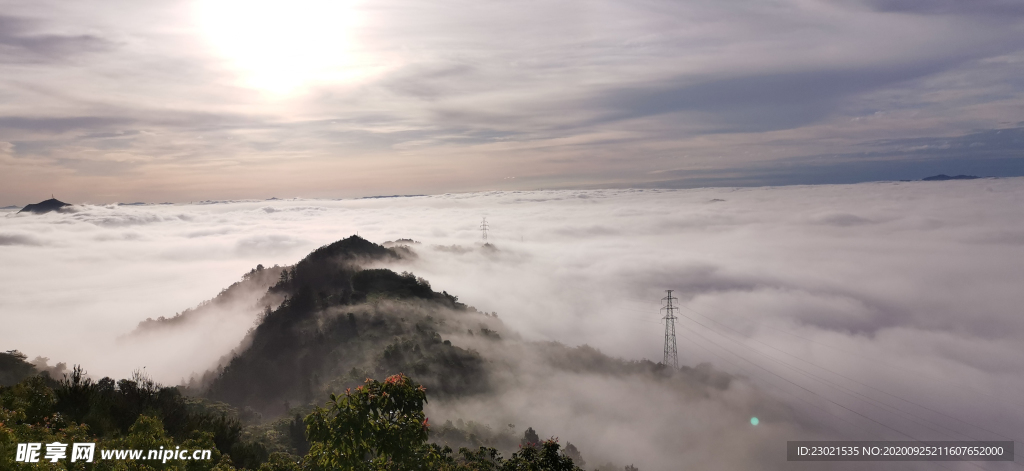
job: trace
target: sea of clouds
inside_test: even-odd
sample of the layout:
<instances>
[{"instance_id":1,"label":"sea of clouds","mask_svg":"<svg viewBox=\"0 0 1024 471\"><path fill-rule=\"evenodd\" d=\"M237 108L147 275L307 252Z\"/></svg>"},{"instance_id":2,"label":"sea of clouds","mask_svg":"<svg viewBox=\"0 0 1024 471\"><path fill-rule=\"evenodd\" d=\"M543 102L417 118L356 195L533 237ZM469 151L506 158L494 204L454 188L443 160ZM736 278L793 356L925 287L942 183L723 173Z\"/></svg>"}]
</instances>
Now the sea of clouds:
<instances>
[{"instance_id":1,"label":"sea of clouds","mask_svg":"<svg viewBox=\"0 0 1024 471\"><path fill-rule=\"evenodd\" d=\"M212 366L240 342L254 321L254 311L227 312L165 337L142 340L128 335L142 319L171 315L211 298L257 265L293 264L314 248L357 233L374 242L411 238L419 258L392 266L416 274L483 311L496 311L506 326L528 339L590 345L621 358L661 360L664 329L661 298L672 288L681 308L676 326L681 364L711 363L715 368L748 378L742 384L772 396L817 422L826 436L863 439L1023 439L1024 422L1024 178L942 182L909 182L753 188L499 192L377 199L240 201L182 205L78 205L63 213L28 215L7 211L0 222L0 350L18 349L32 357L83 365L91 375L124 377L137 368L170 385ZM481 243L481 218L490 224L488 239L499 251L451 250L452 245L475 250ZM684 425L689 430L716 429L715 418L700 416L703 422ZM636 413L656 419L658 404L641 404ZM1009 469L1010 463L984 463L982 469ZM946 469L976 468L946 462Z\"/></svg>"}]
</instances>

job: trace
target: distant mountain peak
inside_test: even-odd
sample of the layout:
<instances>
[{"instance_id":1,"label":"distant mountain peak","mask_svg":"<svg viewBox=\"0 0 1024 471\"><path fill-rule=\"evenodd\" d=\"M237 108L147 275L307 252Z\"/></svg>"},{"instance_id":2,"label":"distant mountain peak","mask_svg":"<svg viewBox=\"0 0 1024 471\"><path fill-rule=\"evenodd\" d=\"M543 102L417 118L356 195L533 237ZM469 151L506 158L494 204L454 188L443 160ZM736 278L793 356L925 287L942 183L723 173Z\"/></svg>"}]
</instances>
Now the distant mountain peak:
<instances>
[{"instance_id":1,"label":"distant mountain peak","mask_svg":"<svg viewBox=\"0 0 1024 471\"><path fill-rule=\"evenodd\" d=\"M19 213L26 212L37 214L43 214L60 209L66 206L70 206L70 204L62 202L54 198L52 198L41 202L25 206Z\"/></svg>"},{"instance_id":2,"label":"distant mountain peak","mask_svg":"<svg viewBox=\"0 0 1024 471\"><path fill-rule=\"evenodd\" d=\"M959 180L968 180L981 178L981 177L969 175L961 175L951 176L943 174L931 176L922 179L922 181L936 181Z\"/></svg>"}]
</instances>

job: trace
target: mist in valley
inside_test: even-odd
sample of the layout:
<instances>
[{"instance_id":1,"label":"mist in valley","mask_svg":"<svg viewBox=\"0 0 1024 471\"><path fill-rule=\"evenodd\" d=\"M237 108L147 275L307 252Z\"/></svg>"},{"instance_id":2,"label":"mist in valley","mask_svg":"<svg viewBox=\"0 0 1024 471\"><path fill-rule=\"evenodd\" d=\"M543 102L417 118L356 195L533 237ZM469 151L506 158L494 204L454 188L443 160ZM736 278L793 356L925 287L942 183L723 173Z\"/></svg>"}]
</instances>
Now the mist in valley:
<instances>
[{"instance_id":1,"label":"mist in valley","mask_svg":"<svg viewBox=\"0 0 1024 471\"><path fill-rule=\"evenodd\" d=\"M264 315L283 301L266 293L284 271L316 248L355 234L375 243L404 239L411 256L364 263L364 267L409 272L472 308L464 311L398 300L326 309L318 322L371 322L375 315L411 332L420 321L456 347L477 354L487 374L481 389L458 397L431 390L429 376L427 413L438 432L447 421L490 428L481 435L521 437L526 427L577 446L590 470L607 462L647 469L790 469L799 464L785 462L785 441L803 439L1019 439L1024 426L1024 323L1020 282L1024 277L1024 180L1015 179L730 189L498 192L381 199L244 201L197 205L76 205L67 212L33 216L9 214L0 219L0 264L16 268L0 271L0 348L85 367L91 376L126 377L138 368L165 384L185 383L224 366L247 346ZM661 299L669 288L679 298L678 343L682 372L671 374L655 368L662 358ZM484 216L490 224L487 249L478 226ZM903 463L874 463L873 469L903 468ZM1012 463L984 463L984 469L1010 469ZM372 370L375 358L350 359ZM276 416L269 404L260 410L268 420ZM355 377L321 385L340 388ZM942 463L949 469L968 469L965 463Z\"/></svg>"}]
</instances>

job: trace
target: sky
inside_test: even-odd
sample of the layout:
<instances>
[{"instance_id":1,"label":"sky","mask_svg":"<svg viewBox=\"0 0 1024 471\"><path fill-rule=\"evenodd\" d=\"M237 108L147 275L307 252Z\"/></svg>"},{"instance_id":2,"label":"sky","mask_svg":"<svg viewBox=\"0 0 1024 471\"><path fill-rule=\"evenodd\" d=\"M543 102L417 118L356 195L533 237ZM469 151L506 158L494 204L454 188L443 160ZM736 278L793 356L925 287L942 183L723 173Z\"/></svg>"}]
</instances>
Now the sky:
<instances>
[{"instance_id":1,"label":"sky","mask_svg":"<svg viewBox=\"0 0 1024 471\"><path fill-rule=\"evenodd\" d=\"M918 179L939 173L1024 176L1024 9L1017 0L771 0L749 1L585 0L533 1L287 0L105 1L3 0L0 11L0 206L32 204L54 195L69 203L167 202L280 197L326 198L503 190L752 186Z\"/></svg>"},{"instance_id":2,"label":"sky","mask_svg":"<svg viewBox=\"0 0 1024 471\"><path fill-rule=\"evenodd\" d=\"M256 311L220 312L168 336L139 338L129 335L141 320L174 314L210 298L257 265L292 265L316 247L356 234L377 243L411 237L418 258L389 266L396 271L408 270L482 311L496 312L505 326L529 341L557 341L569 346L588 345L627 360L662 360L664 325L661 299L669 288L679 300L677 331L680 364L703 364L745 379L703 402L689 403L658 388L642 388L618 378L535 371L498 401L476 400L432 405L431 413L471 419L486 416L492 426L504 426L495 409L552 436L567 437L592 459L635 459L640 469L669 469L682 451L701 469L786 469L778 443L796 437L967 439L1020 440L1024 424L1024 318L1020 314L1024 270L1024 177L940 182L894 182L742 188L501 191L398 198L330 200L305 199L166 205L78 205L63 213L27 215L8 209L0 219L0 266L17 268L0 270L0 347L84 367L90 375L124 377L137 368L168 385L213 366L240 342L257 317ZM764 397L785 405L790 412L765 415L760 430L743 423ZM479 251L481 218L487 217L495 254ZM610 456L616 444L635 433L638 448ZM734 444L745 453L721 460L714 455ZM555 392L542 398L528 388L543 385ZM984 463L982 469L1016 469L1009 463Z\"/></svg>"}]
</instances>

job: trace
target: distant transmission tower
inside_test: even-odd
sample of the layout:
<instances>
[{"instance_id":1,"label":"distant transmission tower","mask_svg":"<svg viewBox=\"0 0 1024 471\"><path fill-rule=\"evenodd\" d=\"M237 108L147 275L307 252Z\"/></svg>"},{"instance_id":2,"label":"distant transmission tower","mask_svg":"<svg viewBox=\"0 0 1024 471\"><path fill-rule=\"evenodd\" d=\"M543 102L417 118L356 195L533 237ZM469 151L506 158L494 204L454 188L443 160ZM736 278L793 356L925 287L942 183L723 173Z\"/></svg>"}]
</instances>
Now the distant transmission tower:
<instances>
[{"instance_id":1,"label":"distant transmission tower","mask_svg":"<svg viewBox=\"0 0 1024 471\"><path fill-rule=\"evenodd\" d=\"M679 299L672 296L672 290L667 290L667 296L661 300L667 303L662 309L667 313L663 319L666 321L665 328L664 355L663 364L670 365L674 368L678 369L678 360L675 323L676 317L674 313L677 308L672 304Z\"/></svg>"},{"instance_id":2,"label":"distant transmission tower","mask_svg":"<svg viewBox=\"0 0 1024 471\"><path fill-rule=\"evenodd\" d=\"M487 234L489 227L486 217L484 217L480 225L480 229L482 233L482 238L485 244L486 243L487 243L488 238L488 234Z\"/></svg>"}]
</instances>

